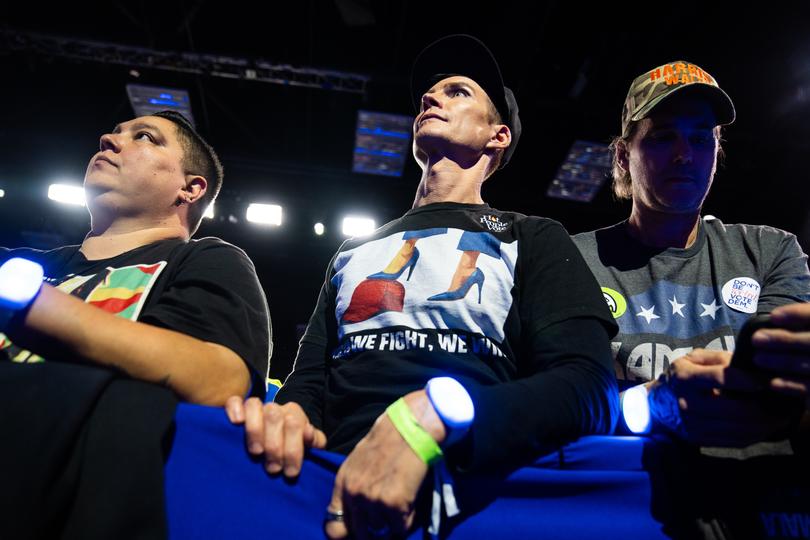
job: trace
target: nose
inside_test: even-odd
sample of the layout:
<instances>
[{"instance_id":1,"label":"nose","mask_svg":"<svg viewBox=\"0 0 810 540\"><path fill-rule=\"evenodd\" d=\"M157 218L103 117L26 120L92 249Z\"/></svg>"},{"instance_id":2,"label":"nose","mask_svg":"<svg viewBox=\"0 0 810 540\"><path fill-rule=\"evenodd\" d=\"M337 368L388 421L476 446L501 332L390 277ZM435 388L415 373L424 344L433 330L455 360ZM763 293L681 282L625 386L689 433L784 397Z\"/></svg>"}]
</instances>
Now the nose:
<instances>
[{"instance_id":1,"label":"nose","mask_svg":"<svg viewBox=\"0 0 810 540\"><path fill-rule=\"evenodd\" d=\"M437 94L428 92L422 95L421 103L422 107L420 108L424 111L432 107L440 107L441 104L436 95Z\"/></svg>"},{"instance_id":2,"label":"nose","mask_svg":"<svg viewBox=\"0 0 810 540\"><path fill-rule=\"evenodd\" d=\"M120 145L116 134L108 133L101 136L99 143L99 147L101 151L110 150L117 153L120 149Z\"/></svg>"},{"instance_id":3,"label":"nose","mask_svg":"<svg viewBox=\"0 0 810 540\"><path fill-rule=\"evenodd\" d=\"M673 160L677 163L692 163L693 159L693 149L688 137L684 134L679 134L676 138L674 149Z\"/></svg>"}]
</instances>

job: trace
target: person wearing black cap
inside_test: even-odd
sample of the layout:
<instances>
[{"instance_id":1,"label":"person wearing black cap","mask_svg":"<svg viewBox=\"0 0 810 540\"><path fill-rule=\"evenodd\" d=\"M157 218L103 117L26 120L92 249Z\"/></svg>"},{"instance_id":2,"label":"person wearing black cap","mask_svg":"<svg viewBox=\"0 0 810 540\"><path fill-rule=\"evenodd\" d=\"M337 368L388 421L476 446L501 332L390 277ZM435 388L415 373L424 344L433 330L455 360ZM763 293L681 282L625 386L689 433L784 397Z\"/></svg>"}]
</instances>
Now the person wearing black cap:
<instances>
[{"instance_id":1,"label":"person wearing black cap","mask_svg":"<svg viewBox=\"0 0 810 540\"><path fill-rule=\"evenodd\" d=\"M326 534L332 538L401 536L413 523L415 498L432 464L435 475L445 467L473 474L490 474L518 467L542 453L584 434L610 432L617 414L617 392L610 367L609 336L616 330L592 276L564 230L557 222L494 209L481 200L481 186L491 174L511 161L521 130L515 96L504 86L496 60L481 42L467 35L445 37L426 48L414 63L411 90L418 113L414 122L414 155L423 171L412 209L367 237L347 240L333 258L314 313L302 339L295 365L272 405L229 399L229 417L247 423L248 448L258 455L264 451L268 472L297 476L305 446L324 447L348 455L337 476L326 519ZM440 509L435 507L430 529L435 532Z\"/></svg>"},{"instance_id":2,"label":"person wearing black cap","mask_svg":"<svg viewBox=\"0 0 810 540\"><path fill-rule=\"evenodd\" d=\"M784 408L768 409L769 397L750 392L763 390L807 398L810 342L801 331L810 328L810 311L804 302L810 299L810 278L806 257L793 234L766 226L730 225L700 213L712 184L720 151L720 128L735 121L735 110L731 100L709 73L688 61L674 61L655 68L633 80L622 111L621 136L614 139L614 193L620 198L633 199L629 219L608 228L576 235L574 240L596 277L621 330L612 342L620 390L648 392L654 424L702 446L738 447L791 434L796 427L796 414L786 414ZM760 330L753 342L759 347L758 364L776 369L764 384L729 366L737 332L748 318L773 311L773 324L795 330ZM767 354L768 347L805 355L803 362ZM734 391L749 391L746 397Z\"/></svg>"},{"instance_id":3,"label":"person wearing black cap","mask_svg":"<svg viewBox=\"0 0 810 540\"><path fill-rule=\"evenodd\" d=\"M28 258L44 265L46 282L35 298L8 323L0 355L17 363L35 363L44 359L78 361L116 369L138 379L165 385L186 401L219 406L233 393L263 395L269 356L269 313L252 263L242 250L215 238L189 240L222 185L222 167L213 149L195 131L191 124L177 112L165 111L124 122L100 138L99 149L88 165L84 182L87 206L91 215L91 229L80 246L68 246L45 252L26 248L0 251L0 263L14 257Z\"/></svg>"}]
</instances>

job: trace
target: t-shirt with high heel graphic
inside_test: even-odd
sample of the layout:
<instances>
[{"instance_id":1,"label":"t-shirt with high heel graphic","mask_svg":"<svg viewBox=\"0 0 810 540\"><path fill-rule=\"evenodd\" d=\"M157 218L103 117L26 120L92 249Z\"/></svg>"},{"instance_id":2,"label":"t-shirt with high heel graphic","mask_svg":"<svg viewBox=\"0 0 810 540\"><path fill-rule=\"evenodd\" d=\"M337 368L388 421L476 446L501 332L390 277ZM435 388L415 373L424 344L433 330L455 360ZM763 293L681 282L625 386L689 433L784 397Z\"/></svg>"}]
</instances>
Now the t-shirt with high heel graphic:
<instances>
[{"instance_id":1,"label":"t-shirt with high heel graphic","mask_svg":"<svg viewBox=\"0 0 810 540\"><path fill-rule=\"evenodd\" d=\"M275 400L279 402L298 401L314 424L326 431L329 449L347 454L368 431L376 418L396 399L425 385L430 378L442 375L454 376L470 391L476 405L476 420L464 446L464 468L510 464L587 433L609 433L617 413L616 383L611 369L609 339L617 330L595 281L563 227L556 221L496 210L485 204L438 203L415 208L366 237L347 240L331 261L319 299L300 346L294 368Z\"/></svg>"}]
</instances>

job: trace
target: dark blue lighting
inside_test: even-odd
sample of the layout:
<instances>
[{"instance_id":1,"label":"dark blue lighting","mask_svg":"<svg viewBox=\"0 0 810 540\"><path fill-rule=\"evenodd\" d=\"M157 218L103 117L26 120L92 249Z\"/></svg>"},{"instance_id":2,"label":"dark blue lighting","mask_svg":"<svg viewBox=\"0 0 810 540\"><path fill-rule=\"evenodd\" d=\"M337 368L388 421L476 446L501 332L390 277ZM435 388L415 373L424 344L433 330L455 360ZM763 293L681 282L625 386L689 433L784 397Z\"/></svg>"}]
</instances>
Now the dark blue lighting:
<instances>
[{"instance_id":1,"label":"dark blue lighting","mask_svg":"<svg viewBox=\"0 0 810 540\"><path fill-rule=\"evenodd\" d=\"M161 98L166 99L172 99L172 95L168 93L162 93L158 96Z\"/></svg>"},{"instance_id":2,"label":"dark blue lighting","mask_svg":"<svg viewBox=\"0 0 810 540\"><path fill-rule=\"evenodd\" d=\"M397 177L401 176L401 171L397 170L382 170L372 167L363 167L359 166L354 168L354 172L366 173L385 176L390 176Z\"/></svg>"},{"instance_id":3,"label":"dark blue lighting","mask_svg":"<svg viewBox=\"0 0 810 540\"><path fill-rule=\"evenodd\" d=\"M391 157L401 157L402 155L401 153L385 151L377 150L372 150L360 147L355 147L355 153L361 154L365 154L378 156Z\"/></svg>"},{"instance_id":4,"label":"dark blue lighting","mask_svg":"<svg viewBox=\"0 0 810 540\"><path fill-rule=\"evenodd\" d=\"M404 139L410 139L410 134L405 132L401 132L389 131L378 128L372 129L360 127L357 131L364 134L383 136Z\"/></svg>"},{"instance_id":5,"label":"dark blue lighting","mask_svg":"<svg viewBox=\"0 0 810 540\"><path fill-rule=\"evenodd\" d=\"M150 98L149 101L150 104L159 105L163 105L175 107L180 107L180 105L177 101L166 99L162 99Z\"/></svg>"}]
</instances>

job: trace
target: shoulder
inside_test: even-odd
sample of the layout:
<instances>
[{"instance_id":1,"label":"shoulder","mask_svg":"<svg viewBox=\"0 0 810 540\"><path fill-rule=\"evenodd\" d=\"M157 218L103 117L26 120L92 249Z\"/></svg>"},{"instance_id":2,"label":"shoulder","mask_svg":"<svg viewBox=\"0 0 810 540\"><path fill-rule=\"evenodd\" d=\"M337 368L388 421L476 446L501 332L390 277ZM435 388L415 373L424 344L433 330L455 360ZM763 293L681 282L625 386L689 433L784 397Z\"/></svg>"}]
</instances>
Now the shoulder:
<instances>
[{"instance_id":1,"label":"shoulder","mask_svg":"<svg viewBox=\"0 0 810 540\"><path fill-rule=\"evenodd\" d=\"M572 239L577 246L590 246L609 241L613 239L622 232L626 220L618 223L605 227L572 235Z\"/></svg>"},{"instance_id":2,"label":"shoulder","mask_svg":"<svg viewBox=\"0 0 810 540\"><path fill-rule=\"evenodd\" d=\"M50 266L55 265L59 266L72 257L79 249L80 245L69 245L47 250L43 250L25 247L12 249L0 248L0 263L15 257L24 258L38 263L44 267L47 274Z\"/></svg>"},{"instance_id":3,"label":"shoulder","mask_svg":"<svg viewBox=\"0 0 810 540\"><path fill-rule=\"evenodd\" d=\"M756 245L763 249L767 249L782 245L786 243L790 244L797 243L796 237L793 233L774 227L766 225L738 224L727 224L716 218L704 218L703 223L709 242L720 242L730 244L737 244Z\"/></svg>"},{"instance_id":4,"label":"shoulder","mask_svg":"<svg viewBox=\"0 0 810 540\"><path fill-rule=\"evenodd\" d=\"M526 215L514 212L501 212L502 218L512 220L517 233L523 236L540 235L558 235L562 234L568 237L568 233L562 224L554 219L538 216Z\"/></svg>"},{"instance_id":5,"label":"shoulder","mask_svg":"<svg viewBox=\"0 0 810 540\"><path fill-rule=\"evenodd\" d=\"M603 250L611 251L613 246L622 243L620 238L623 233L624 221L610 226L594 230L576 234L571 237L574 244L589 264L596 264L599 260L599 253Z\"/></svg>"},{"instance_id":6,"label":"shoulder","mask_svg":"<svg viewBox=\"0 0 810 540\"><path fill-rule=\"evenodd\" d=\"M340 246L336 253L350 250L372 241L387 237L391 234L400 230L407 216L404 216L390 221L376 229L372 233L365 236L357 236L346 239Z\"/></svg>"},{"instance_id":7,"label":"shoulder","mask_svg":"<svg viewBox=\"0 0 810 540\"><path fill-rule=\"evenodd\" d=\"M242 248L216 237L204 237L197 239L191 239L183 246L182 250L191 253L203 253L207 254L214 253L218 255L229 253L240 257L249 258Z\"/></svg>"},{"instance_id":8,"label":"shoulder","mask_svg":"<svg viewBox=\"0 0 810 540\"><path fill-rule=\"evenodd\" d=\"M244 250L235 245L215 237L204 237L199 239L193 239L181 245L173 255L174 263L180 267L192 266L220 271L245 271L256 274L255 266Z\"/></svg>"},{"instance_id":9,"label":"shoulder","mask_svg":"<svg viewBox=\"0 0 810 540\"><path fill-rule=\"evenodd\" d=\"M587 250L596 246L596 230L574 234L571 238L575 245L582 251Z\"/></svg>"}]
</instances>

